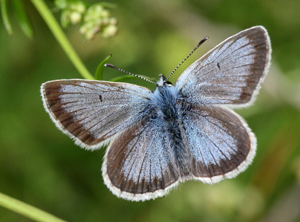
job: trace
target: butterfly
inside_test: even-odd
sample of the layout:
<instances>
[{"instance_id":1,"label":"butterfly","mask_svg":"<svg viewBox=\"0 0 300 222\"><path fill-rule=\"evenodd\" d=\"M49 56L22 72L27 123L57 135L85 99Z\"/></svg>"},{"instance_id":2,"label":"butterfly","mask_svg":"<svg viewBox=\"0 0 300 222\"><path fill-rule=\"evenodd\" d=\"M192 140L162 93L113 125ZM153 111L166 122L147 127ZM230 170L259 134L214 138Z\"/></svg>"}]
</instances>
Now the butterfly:
<instances>
[{"instance_id":1,"label":"butterfly","mask_svg":"<svg viewBox=\"0 0 300 222\"><path fill-rule=\"evenodd\" d=\"M116 196L133 201L143 201L163 196L180 183L189 180L199 180L205 183L214 184L226 178L233 178L246 169L251 163L255 155L257 143L256 138L243 118L229 108L247 107L252 104L269 69L271 56L271 49L269 36L265 28L261 26L255 26L230 37L218 45L188 67L181 75L174 86L161 74L156 90L152 91L147 88L128 83L75 79L50 81L41 85L41 93L45 109L49 113L52 120L61 131L74 139L76 144L88 150L93 150L109 144L104 159L102 170L104 181L107 186Z\"/></svg>"}]
</instances>

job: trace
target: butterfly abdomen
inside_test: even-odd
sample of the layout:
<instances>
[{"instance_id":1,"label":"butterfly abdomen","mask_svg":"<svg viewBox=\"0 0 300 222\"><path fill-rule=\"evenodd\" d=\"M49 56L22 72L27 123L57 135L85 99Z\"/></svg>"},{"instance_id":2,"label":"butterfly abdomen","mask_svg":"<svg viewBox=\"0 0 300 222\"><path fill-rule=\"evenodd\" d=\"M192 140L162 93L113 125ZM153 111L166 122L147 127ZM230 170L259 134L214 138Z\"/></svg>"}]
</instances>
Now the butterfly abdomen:
<instances>
[{"instance_id":1,"label":"butterfly abdomen","mask_svg":"<svg viewBox=\"0 0 300 222\"><path fill-rule=\"evenodd\" d=\"M183 179L190 174L190 165L188 162L189 158L189 154L188 149L184 146L183 141L182 135L180 129L179 123L177 121L175 122L169 123L166 127L166 129L168 137L170 151L172 152L178 165L179 173Z\"/></svg>"}]
</instances>

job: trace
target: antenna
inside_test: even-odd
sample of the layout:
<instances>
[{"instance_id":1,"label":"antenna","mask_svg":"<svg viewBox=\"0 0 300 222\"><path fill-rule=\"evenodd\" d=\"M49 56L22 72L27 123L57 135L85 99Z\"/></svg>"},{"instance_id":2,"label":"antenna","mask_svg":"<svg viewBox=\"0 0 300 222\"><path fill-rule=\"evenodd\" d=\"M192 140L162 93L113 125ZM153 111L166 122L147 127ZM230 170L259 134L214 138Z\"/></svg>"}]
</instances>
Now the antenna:
<instances>
[{"instance_id":1,"label":"antenna","mask_svg":"<svg viewBox=\"0 0 300 222\"><path fill-rule=\"evenodd\" d=\"M111 64L104 64L105 67L108 67L116 69L127 74L137 77L146 81L154 84L156 85L158 84L150 80L138 75L127 71L117 67Z\"/></svg>"},{"instance_id":2,"label":"antenna","mask_svg":"<svg viewBox=\"0 0 300 222\"><path fill-rule=\"evenodd\" d=\"M169 79L172 75L183 63L184 62L194 53L197 48L199 48L199 46L205 42L208 38L209 37L204 37L206 38L203 38L191 52L177 67L173 70L165 81L168 81Z\"/></svg>"}]
</instances>

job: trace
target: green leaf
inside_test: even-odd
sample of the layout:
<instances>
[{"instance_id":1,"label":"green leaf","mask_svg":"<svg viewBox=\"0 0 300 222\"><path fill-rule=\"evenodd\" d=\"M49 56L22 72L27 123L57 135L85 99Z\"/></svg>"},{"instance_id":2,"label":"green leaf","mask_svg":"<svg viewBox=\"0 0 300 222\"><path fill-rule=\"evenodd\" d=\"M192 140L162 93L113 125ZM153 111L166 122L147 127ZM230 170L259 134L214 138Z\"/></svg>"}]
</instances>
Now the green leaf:
<instances>
[{"instance_id":1,"label":"green leaf","mask_svg":"<svg viewBox=\"0 0 300 222\"><path fill-rule=\"evenodd\" d=\"M16 14L21 28L27 37L32 38L34 33L33 34L33 30L32 25L30 21L22 0L15 0L13 1L14 5Z\"/></svg>"},{"instance_id":2,"label":"green leaf","mask_svg":"<svg viewBox=\"0 0 300 222\"><path fill-rule=\"evenodd\" d=\"M104 65L112 56L112 54L111 54L105 58L99 65L96 71L95 75L95 79L98 80L102 80L103 78L103 73Z\"/></svg>"},{"instance_id":3,"label":"green leaf","mask_svg":"<svg viewBox=\"0 0 300 222\"><path fill-rule=\"evenodd\" d=\"M4 25L8 33L12 38L14 34L8 15L8 13L7 0L1 0L1 12Z\"/></svg>"}]
</instances>

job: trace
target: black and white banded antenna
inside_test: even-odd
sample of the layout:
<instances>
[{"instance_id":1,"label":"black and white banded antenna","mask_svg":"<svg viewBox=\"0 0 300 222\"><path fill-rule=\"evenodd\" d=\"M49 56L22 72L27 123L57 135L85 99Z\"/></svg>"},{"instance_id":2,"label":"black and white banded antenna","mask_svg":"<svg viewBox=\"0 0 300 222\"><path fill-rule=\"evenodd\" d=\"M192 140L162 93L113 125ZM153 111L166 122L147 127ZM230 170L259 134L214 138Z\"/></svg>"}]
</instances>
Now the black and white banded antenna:
<instances>
[{"instance_id":1,"label":"black and white banded antenna","mask_svg":"<svg viewBox=\"0 0 300 222\"><path fill-rule=\"evenodd\" d=\"M154 84L156 85L158 84L150 80L138 75L127 71L117 67L111 64L104 64L105 67L108 67L116 69L127 74L137 77L146 81Z\"/></svg>"},{"instance_id":2,"label":"black and white banded antenna","mask_svg":"<svg viewBox=\"0 0 300 222\"><path fill-rule=\"evenodd\" d=\"M197 45L184 60L175 68L165 80L165 82L169 80L169 79L173 74L183 63L184 62L196 51L196 48L197 50L200 46L202 44L209 38L207 37L206 37L202 39Z\"/></svg>"}]
</instances>

